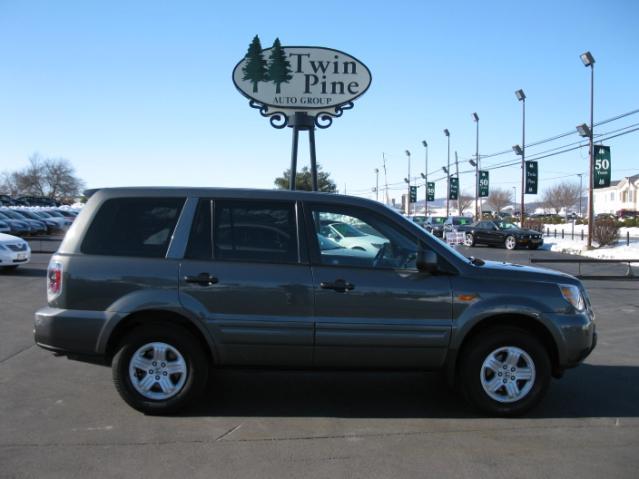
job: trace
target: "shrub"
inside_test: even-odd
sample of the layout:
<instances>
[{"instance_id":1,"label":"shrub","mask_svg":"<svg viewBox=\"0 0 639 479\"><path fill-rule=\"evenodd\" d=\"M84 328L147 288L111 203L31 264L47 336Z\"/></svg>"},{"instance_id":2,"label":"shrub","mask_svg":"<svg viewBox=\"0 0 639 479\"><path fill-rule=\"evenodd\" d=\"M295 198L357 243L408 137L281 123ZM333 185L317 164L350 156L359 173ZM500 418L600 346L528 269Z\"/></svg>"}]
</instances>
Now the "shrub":
<instances>
[{"instance_id":1,"label":"shrub","mask_svg":"<svg viewBox=\"0 0 639 479\"><path fill-rule=\"evenodd\" d=\"M593 234L593 238L600 246L605 246L614 243L619 237L619 225L615 220L606 218L604 219L599 219L594 222Z\"/></svg>"}]
</instances>

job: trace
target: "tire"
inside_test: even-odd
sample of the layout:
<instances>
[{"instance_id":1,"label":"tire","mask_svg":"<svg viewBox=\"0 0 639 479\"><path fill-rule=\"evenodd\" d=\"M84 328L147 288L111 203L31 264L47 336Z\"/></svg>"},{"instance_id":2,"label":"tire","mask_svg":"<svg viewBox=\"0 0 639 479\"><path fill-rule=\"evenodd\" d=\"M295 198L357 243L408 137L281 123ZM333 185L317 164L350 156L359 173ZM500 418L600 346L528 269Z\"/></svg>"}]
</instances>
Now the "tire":
<instances>
[{"instance_id":1,"label":"tire","mask_svg":"<svg viewBox=\"0 0 639 479\"><path fill-rule=\"evenodd\" d=\"M465 236L464 242L465 246L471 247L475 245L475 242L474 237L472 233L466 233Z\"/></svg>"},{"instance_id":2,"label":"tire","mask_svg":"<svg viewBox=\"0 0 639 479\"><path fill-rule=\"evenodd\" d=\"M15 271L20 266L18 265L12 265L10 266L6 266L2 268L3 270L8 272L11 271Z\"/></svg>"},{"instance_id":3,"label":"tire","mask_svg":"<svg viewBox=\"0 0 639 479\"><path fill-rule=\"evenodd\" d=\"M149 324L136 329L125 337L113 359L112 366L113 381L118 392L124 401L135 409L149 415L163 415L176 413L198 397L205 390L208 374L209 362L198 340L180 326Z\"/></svg>"},{"instance_id":4,"label":"tire","mask_svg":"<svg viewBox=\"0 0 639 479\"><path fill-rule=\"evenodd\" d=\"M509 250L514 250L516 247L516 241L515 237L511 235L506 238L504 244L506 249Z\"/></svg>"},{"instance_id":5,"label":"tire","mask_svg":"<svg viewBox=\"0 0 639 479\"><path fill-rule=\"evenodd\" d=\"M463 357L460 358L460 382L465 398L475 407L488 415L509 417L522 415L539 403L549 387L551 375L551 365L548 353L540 341L529 332L514 328L503 327L491 329L479 335L462 351ZM513 374L509 377L504 375Z\"/></svg>"}]
</instances>

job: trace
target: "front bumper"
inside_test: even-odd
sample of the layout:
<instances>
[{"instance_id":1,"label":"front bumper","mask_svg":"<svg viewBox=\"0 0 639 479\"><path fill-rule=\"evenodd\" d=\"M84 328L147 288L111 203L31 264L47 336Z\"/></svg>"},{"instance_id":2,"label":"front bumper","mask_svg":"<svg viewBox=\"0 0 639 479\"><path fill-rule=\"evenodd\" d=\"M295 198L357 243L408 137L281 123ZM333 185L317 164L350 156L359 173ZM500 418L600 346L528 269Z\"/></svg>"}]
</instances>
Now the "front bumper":
<instances>
[{"instance_id":1,"label":"front bumper","mask_svg":"<svg viewBox=\"0 0 639 479\"><path fill-rule=\"evenodd\" d=\"M559 367L562 369L575 367L580 364L583 360L589 356L596 346L597 342L597 335L594 314L590 309L582 313L572 314L555 314L550 318L553 324L557 326L560 337L558 343Z\"/></svg>"},{"instance_id":2,"label":"front bumper","mask_svg":"<svg viewBox=\"0 0 639 479\"><path fill-rule=\"evenodd\" d=\"M0 252L0 267L10 266L14 266L28 263L30 261L31 253L29 249L17 252L4 250Z\"/></svg>"}]
</instances>

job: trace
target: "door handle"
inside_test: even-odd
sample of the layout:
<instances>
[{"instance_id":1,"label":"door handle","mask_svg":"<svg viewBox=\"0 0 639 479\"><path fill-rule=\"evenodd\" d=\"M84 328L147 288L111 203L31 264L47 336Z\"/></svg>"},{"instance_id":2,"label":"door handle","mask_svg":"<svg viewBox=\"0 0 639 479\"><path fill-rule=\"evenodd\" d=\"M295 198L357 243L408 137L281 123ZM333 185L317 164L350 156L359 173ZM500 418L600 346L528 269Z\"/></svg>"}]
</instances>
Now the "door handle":
<instances>
[{"instance_id":1,"label":"door handle","mask_svg":"<svg viewBox=\"0 0 639 479\"><path fill-rule=\"evenodd\" d=\"M184 277L184 281L188 283L193 283L202 285L207 286L212 285L218 283L218 278L207 273L200 273L200 274L193 276L188 275Z\"/></svg>"},{"instance_id":2,"label":"door handle","mask_svg":"<svg viewBox=\"0 0 639 479\"><path fill-rule=\"evenodd\" d=\"M352 290L356 287L353 284L342 279L338 279L333 282L320 282L320 289L331 289L341 293Z\"/></svg>"}]
</instances>

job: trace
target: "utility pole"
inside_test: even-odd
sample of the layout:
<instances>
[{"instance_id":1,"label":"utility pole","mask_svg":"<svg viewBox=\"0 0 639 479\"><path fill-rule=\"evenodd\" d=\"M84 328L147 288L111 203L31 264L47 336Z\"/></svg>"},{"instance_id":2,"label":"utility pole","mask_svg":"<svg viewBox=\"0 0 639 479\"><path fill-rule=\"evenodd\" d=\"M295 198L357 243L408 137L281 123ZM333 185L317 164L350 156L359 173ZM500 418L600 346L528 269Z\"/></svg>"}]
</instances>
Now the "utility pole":
<instances>
[{"instance_id":1,"label":"utility pole","mask_svg":"<svg viewBox=\"0 0 639 479\"><path fill-rule=\"evenodd\" d=\"M423 139L422 143L425 149L425 170L424 174L425 186L425 199L424 208L425 208L424 212L425 216L428 216L428 145L425 139L424 141Z\"/></svg>"},{"instance_id":2,"label":"utility pole","mask_svg":"<svg viewBox=\"0 0 639 479\"><path fill-rule=\"evenodd\" d=\"M450 214L449 208L450 188L450 133L448 129L444 129L444 133L447 138L447 176L446 211L447 218Z\"/></svg>"},{"instance_id":3,"label":"utility pole","mask_svg":"<svg viewBox=\"0 0 639 479\"><path fill-rule=\"evenodd\" d=\"M476 112L472 114L473 119L476 123L476 135L475 170L475 185L476 189L475 196L475 220L477 221L481 219L481 201L479 197L479 157L479 118Z\"/></svg>"},{"instance_id":4,"label":"utility pole","mask_svg":"<svg viewBox=\"0 0 639 479\"><path fill-rule=\"evenodd\" d=\"M376 168L374 170L376 177L376 184L375 189L376 197L376 201L379 201L379 170L380 169Z\"/></svg>"},{"instance_id":5,"label":"utility pole","mask_svg":"<svg viewBox=\"0 0 639 479\"><path fill-rule=\"evenodd\" d=\"M384 171L385 191L385 195L386 205L390 204L389 198L389 194L387 176L387 172L385 155L383 152L383 167Z\"/></svg>"},{"instance_id":6,"label":"utility pole","mask_svg":"<svg viewBox=\"0 0 639 479\"><path fill-rule=\"evenodd\" d=\"M457 151L455 151L455 160L456 172L456 176L458 183L457 200L458 216L462 216L460 196L461 195L461 191L459 179L458 157Z\"/></svg>"},{"instance_id":7,"label":"utility pole","mask_svg":"<svg viewBox=\"0 0 639 479\"><path fill-rule=\"evenodd\" d=\"M524 229L524 213L525 175L526 172L525 165L525 104L526 96L521 88L515 92L517 99L522 102L522 131L521 160L521 190L520 219L520 227Z\"/></svg>"},{"instance_id":8,"label":"utility pole","mask_svg":"<svg viewBox=\"0 0 639 479\"><path fill-rule=\"evenodd\" d=\"M405 153L408 159L408 175L406 179L407 187L406 210L406 214L410 216L410 197L411 187L410 189L411 183L410 185L411 179L411 154L409 150L405 150Z\"/></svg>"},{"instance_id":9,"label":"utility pole","mask_svg":"<svg viewBox=\"0 0 639 479\"><path fill-rule=\"evenodd\" d=\"M580 180L579 202L579 215L581 219L582 217L582 198L583 190L582 179L583 173L580 173L576 175L579 176Z\"/></svg>"}]
</instances>

